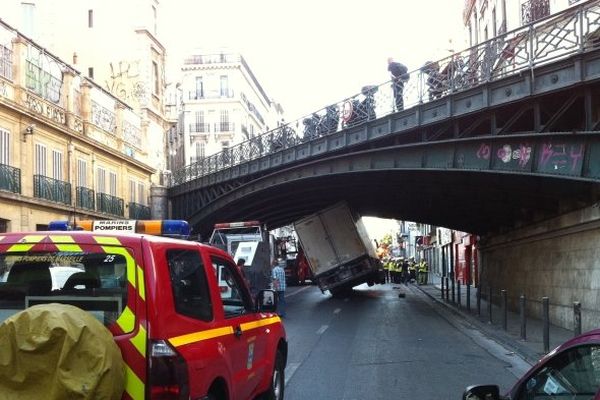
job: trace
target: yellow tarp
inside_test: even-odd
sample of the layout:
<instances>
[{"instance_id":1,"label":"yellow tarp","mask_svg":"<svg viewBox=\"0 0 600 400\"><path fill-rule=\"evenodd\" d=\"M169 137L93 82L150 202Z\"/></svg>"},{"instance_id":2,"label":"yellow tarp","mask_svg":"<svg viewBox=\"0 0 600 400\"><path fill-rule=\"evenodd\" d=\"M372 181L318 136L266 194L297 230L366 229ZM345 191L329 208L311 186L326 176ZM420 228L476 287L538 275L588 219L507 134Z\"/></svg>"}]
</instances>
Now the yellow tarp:
<instances>
[{"instance_id":1,"label":"yellow tarp","mask_svg":"<svg viewBox=\"0 0 600 400\"><path fill-rule=\"evenodd\" d=\"M31 307L5 320L0 326L0 399L22 400L59 399L121 399L124 386L124 363L119 349L109 331L91 314L73 306L61 304L46 304Z\"/></svg>"}]
</instances>

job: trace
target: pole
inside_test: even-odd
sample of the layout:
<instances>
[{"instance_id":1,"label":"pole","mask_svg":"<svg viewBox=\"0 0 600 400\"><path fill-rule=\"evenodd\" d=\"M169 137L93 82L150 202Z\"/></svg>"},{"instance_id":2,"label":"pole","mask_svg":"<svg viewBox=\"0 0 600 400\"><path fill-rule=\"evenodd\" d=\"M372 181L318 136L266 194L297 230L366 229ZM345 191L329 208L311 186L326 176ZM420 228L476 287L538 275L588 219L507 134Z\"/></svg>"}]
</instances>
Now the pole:
<instances>
[{"instance_id":1,"label":"pole","mask_svg":"<svg viewBox=\"0 0 600 400\"><path fill-rule=\"evenodd\" d=\"M467 310L470 314L471 308L471 286L469 281L467 281L466 290L466 304Z\"/></svg>"},{"instance_id":2,"label":"pole","mask_svg":"<svg viewBox=\"0 0 600 400\"><path fill-rule=\"evenodd\" d=\"M461 286L461 282L459 279L457 282L457 300L458 306L460 309L462 305Z\"/></svg>"},{"instance_id":3,"label":"pole","mask_svg":"<svg viewBox=\"0 0 600 400\"><path fill-rule=\"evenodd\" d=\"M521 339L525 341L526 339L526 299L524 295L521 295L519 299L520 311L520 335Z\"/></svg>"},{"instance_id":4,"label":"pole","mask_svg":"<svg viewBox=\"0 0 600 400\"><path fill-rule=\"evenodd\" d=\"M491 324L493 323L492 314L492 289L491 285L488 289L488 309L489 323Z\"/></svg>"},{"instance_id":5,"label":"pole","mask_svg":"<svg viewBox=\"0 0 600 400\"><path fill-rule=\"evenodd\" d=\"M477 314L480 318L481 314L481 282L479 282L477 287L476 290L476 296L477 310Z\"/></svg>"},{"instance_id":6,"label":"pole","mask_svg":"<svg viewBox=\"0 0 600 400\"><path fill-rule=\"evenodd\" d=\"M455 288L455 282L453 274L451 274L451 283L452 299L452 303L456 303Z\"/></svg>"},{"instance_id":7,"label":"pole","mask_svg":"<svg viewBox=\"0 0 600 400\"><path fill-rule=\"evenodd\" d=\"M446 294L445 292L446 297L446 301L448 302L450 298L449 280L448 276L445 276L445 280L446 284L445 283Z\"/></svg>"},{"instance_id":8,"label":"pole","mask_svg":"<svg viewBox=\"0 0 600 400\"><path fill-rule=\"evenodd\" d=\"M574 336L576 336L580 335L582 330L581 323L581 306L580 302L574 302L573 304L574 318Z\"/></svg>"},{"instance_id":9,"label":"pole","mask_svg":"<svg viewBox=\"0 0 600 400\"><path fill-rule=\"evenodd\" d=\"M503 290L501 290L502 310L502 324L503 330L507 331L507 292L504 288Z\"/></svg>"},{"instance_id":10,"label":"pole","mask_svg":"<svg viewBox=\"0 0 600 400\"><path fill-rule=\"evenodd\" d=\"M548 353L549 351L549 298L547 297L542 297L543 320L543 339L544 353Z\"/></svg>"}]
</instances>

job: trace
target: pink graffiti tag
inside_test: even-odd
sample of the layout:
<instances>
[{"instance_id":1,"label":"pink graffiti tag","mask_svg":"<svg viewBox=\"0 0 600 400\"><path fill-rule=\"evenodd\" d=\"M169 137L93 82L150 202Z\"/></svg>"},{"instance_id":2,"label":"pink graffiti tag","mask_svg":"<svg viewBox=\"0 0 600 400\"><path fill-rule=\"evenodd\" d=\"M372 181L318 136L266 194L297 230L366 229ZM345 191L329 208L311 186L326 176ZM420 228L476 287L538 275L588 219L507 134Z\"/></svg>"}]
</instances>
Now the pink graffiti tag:
<instances>
[{"instance_id":1,"label":"pink graffiti tag","mask_svg":"<svg viewBox=\"0 0 600 400\"><path fill-rule=\"evenodd\" d=\"M583 157L583 144L572 145L562 144L554 145L550 143L543 143L539 165L544 168L549 162L555 170L567 168L570 161L570 170L574 171Z\"/></svg>"},{"instance_id":2,"label":"pink graffiti tag","mask_svg":"<svg viewBox=\"0 0 600 400\"><path fill-rule=\"evenodd\" d=\"M478 158L482 159L489 160L491 152L491 148L488 144L482 143L479 148L476 154Z\"/></svg>"},{"instance_id":3,"label":"pink graffiti tag","mask_svg":"<svg viewBox=\"0 0 600 400\"><path fill-rule=\"evenodd\" d=\"M531 157L531 153L532 147L525 144L526 145L521 144L519 147L519 150L515 151L516 158L518 159L518 163L520 167L525 167L529 161Z\"/></svg>"}]
</instances>

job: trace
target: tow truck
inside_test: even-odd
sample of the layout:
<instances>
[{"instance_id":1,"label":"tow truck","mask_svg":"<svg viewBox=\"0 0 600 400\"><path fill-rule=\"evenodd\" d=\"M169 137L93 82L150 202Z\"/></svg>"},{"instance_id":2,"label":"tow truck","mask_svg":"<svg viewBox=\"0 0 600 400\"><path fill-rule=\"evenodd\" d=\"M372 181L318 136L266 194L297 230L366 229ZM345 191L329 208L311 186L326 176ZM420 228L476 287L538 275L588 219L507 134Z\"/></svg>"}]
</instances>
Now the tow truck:
<instances>
[{"instance_id":1,"label":"tow truck","mask_svg":"<svg viewBox=\"0 0 600 400\"><path fill-rule=\"evenodd\" d=\"M276 313L277 297L271 289L259 290L254 300L231 256L218 248L187 240L190 230L186 221L128 221L57 221L49 223L49 230L44 232L5 233L0 238L0 339L4 352L12 351L14 368L0 368L0 392L7 398L95 398L101 385L80 379L86 369L64 360L40 367L36 357L62 353L59 346L83 346L87 344L40 337L25 351L7 344L19 342L9 333L23 329L24 314L47 306L40 318L48 318L55 306L72 307L90 317L114 340L122 357L122 365L113 366L111 370L123 375L121 399L169 399L246 400L260 396L272 400L282 400L284 396L284 371L287 360L288 348L284 326ZM101 379L110 365L101 372L93 378ZM61 279L52 279L56 271ZM87 336L83 335L77 340L84 341ZM112 380L108 385L119 386Z\"/></svg>"}]
</instances>

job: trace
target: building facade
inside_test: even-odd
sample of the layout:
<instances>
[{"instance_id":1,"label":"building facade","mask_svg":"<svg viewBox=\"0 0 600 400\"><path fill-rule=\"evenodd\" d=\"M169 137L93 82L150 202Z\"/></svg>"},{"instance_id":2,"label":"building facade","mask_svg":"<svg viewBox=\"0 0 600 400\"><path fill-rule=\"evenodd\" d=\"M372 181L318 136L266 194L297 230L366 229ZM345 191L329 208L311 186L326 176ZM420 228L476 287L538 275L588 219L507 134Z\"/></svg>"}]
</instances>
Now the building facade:
<instances>
[{"instance_id":1,"label":"building facade","mask_svg":"<svg viewBox=\"0 0 600 400\"><path fill-rule=\"evenodd\" d=\"M49 1L41 0L4 0L2 6L2 19L20 31L25 36L39 43L58 57L65 61L100 88L106 90L135 111L141 120L141 140L130 140L126 151L129 156L146 158L157 171L152 178L154 183L161 184L166 168L166 138L170 128L176 121L169 120L165 113L164 95L165 89L165 50L158 38L160 7L159 0L88 0L84 1L58 0Z\"/></svg>"},{"instance_id":2,"label":"building facade","mask_svg":"<svg viewBox=\"0 0 600 400\"><path fill-rule=\"evenodd\" d=\"M583 0L466 0L463 12L463 20L468 40L469 48L499 35L566 9L579 3L583 3Z\"/></svg>"},{"instance_id":3,"label":"building facade","mask_svg":"<svg viewBox=\"0 0 600 400\"><path fill-rule=\"evenodd\" d=\"M219 152L278 126L283 116L283 109L269 98L241 54L225 53L218 54L198 54L187 57L184 61L180 83L176 89L180 102L177 135L169 140L170 163L173 169L177 169L200 160L205 157Z\"/></svg>"},{"instance_id":4,"label":"building facade","mask_svg":"<svg viewBox=\"0 0 600 400\"><path fill-rule=\"evenodd\" d=\"M0 209L0 231L29 231L45 229L50 220L130 218L144 219L150 217L148 194L156 169L150 166L150 157L144 153L130 154L129 148L142 145L142 120L131 108L56 56L2 22L0 26Z\"/></svg>"}]
</instances>

